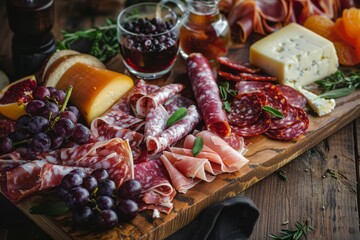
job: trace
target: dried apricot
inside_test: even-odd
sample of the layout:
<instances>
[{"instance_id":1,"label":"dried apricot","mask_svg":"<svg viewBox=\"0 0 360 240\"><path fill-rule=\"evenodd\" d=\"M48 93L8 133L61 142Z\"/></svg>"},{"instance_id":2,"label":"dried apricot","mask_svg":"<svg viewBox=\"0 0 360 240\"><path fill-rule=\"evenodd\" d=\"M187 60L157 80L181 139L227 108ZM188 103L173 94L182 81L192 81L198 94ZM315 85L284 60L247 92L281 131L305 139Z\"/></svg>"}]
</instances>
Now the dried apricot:
<instances>
[{"instance_id":1,"label":"dried apricot","mask_svg":"<svg viewBox=\"0 0 360 240\"><path fill-rule=\"evenodd\" d=\"M335 24L332 20L325 16L321 15L312 15L306 19L303 25L303 26L312 31L320 35L321 36L326 38L332 41L334 35L332 31L333 28Z\"/></svg>"},{"instance_id":2,"label":"dried apricot","mask_svg":"<svg viewBox=\"0 0 360 240\"><path fill-rule=\"evenodd\" d=\"M343 11L342 18L344 22L344 28L348 36L355 38L360 34L360 9L354 8L348 8L350 9L346 9Z\"/></svg>"},{"instance_id":3,"label":"dried apricot","mask_svg":"<svg viewBox=\"0 0 360 240\"><path fill-rule=\"evenodd\" d=\"M355 48L343 42L335 42L332 44L334 44L337 54L339 62L342 65L349 66L353 66L359 63L360 62L357 55L355 51Z\"/></svg>"},{"instance_id":4,"label":"dried apricot","mask_svg":"<svg viewBox=\"0 0 360 240\"><path fill-rule=\"evenodd\" d=\"M353 37L349 36L345 30L344 21L342 18L340 18L336 20L334 29L333 29L337 36L343 41L348 44L352 46L355 46L355 41L357 40Z\"/></svg>"}]
</instances>

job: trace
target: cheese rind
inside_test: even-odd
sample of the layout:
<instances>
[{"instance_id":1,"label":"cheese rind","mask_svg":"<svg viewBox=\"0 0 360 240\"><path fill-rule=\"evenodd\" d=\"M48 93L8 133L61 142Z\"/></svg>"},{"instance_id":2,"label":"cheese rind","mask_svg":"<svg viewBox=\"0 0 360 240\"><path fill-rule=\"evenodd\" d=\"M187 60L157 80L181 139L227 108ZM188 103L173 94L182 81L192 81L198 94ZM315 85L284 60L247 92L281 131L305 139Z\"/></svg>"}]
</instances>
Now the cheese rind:
<instances>
[{"instance_id":1,"label":"cheese rind","mask_svg":"<svg viewBox=\"0 0 360 240\"><path fill-rule=\"evenodd\" d=\"M80 63L76 63L64 73L58 82L55 88L66 90L71 84L73 88L70 100L77 107L84 118L89 125L93 119L100 116L114 104L132 88L134 84L132 79L129 76L105 69L101 69L93 67Z\"/></svg>"},{"instance_id":2,"label":"cheese rind","mask_svg":"<svg viewBox=\"0 0 360 240\"><path fill-rule=\"evenodd\" d=\"M335 72L338 67L338 60L333 43L296 23L291 23L283 28L267 36L253 44L250 48L250 62L259 67L267 73L278 78L279 82L291 86L303 86L325 77Z\"/></svg>"},{"instance_id":3,"label":"cheese rind","mask_svg":"<svg viewBox=\"0 0 360 240\"><path fill-rule=\"evenodd\" d=\"M336 104L336 103L334 99L325 99L320 97L313 93L306 90L301 87L297 87L297 90L304 95L307 100L307 101L310 106L318 115L318 116L322 116L327 114L329 113L335 108Z\"/></svg>"}]
</instances>

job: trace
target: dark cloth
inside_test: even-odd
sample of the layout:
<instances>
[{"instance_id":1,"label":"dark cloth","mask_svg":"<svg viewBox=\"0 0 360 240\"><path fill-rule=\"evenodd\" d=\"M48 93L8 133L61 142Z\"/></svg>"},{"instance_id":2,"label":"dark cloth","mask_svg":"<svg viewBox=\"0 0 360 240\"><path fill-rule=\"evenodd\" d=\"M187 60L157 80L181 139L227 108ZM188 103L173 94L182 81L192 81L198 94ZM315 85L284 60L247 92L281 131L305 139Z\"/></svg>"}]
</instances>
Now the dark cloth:
<instances>
[{"instance_id":1,"label":"dark cloth","mask_svg":"<svg viewBox=\"0 0 360 240\"><path fill-rule=\"evenodd\" d=\"M222 240L237 240L248 239L251 234L259 216L259 211L251 199L241 196L239 196L213 205L206 208L191 222L186 226L167 238L167 240Z\"/></svg>"}]
</instances>

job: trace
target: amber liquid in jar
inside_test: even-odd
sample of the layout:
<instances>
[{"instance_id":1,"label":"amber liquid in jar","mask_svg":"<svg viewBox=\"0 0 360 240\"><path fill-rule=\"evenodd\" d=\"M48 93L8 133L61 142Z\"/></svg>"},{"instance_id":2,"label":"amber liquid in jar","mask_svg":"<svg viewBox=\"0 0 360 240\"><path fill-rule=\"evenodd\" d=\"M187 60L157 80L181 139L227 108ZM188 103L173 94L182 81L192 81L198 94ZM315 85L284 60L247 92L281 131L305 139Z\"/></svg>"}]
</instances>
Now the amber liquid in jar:
<instances>
[{"instance_id":1,"label":"amber liquid in jar","mask_svg":"<svg viewBox=\"0 0 360 240\"><path fill-rule=\"evenodd\" d=\"M226 55L229 45L231 40L230 31L228 24L224 18L217 9L212 12L190 11L189 16L185 19L183 24L180 30L180 52L182 56L186 59L188 55L194 52L199 52L203 54L210 62L216 61L216 58L222 56Z\"/></svg>"}]
</instances>

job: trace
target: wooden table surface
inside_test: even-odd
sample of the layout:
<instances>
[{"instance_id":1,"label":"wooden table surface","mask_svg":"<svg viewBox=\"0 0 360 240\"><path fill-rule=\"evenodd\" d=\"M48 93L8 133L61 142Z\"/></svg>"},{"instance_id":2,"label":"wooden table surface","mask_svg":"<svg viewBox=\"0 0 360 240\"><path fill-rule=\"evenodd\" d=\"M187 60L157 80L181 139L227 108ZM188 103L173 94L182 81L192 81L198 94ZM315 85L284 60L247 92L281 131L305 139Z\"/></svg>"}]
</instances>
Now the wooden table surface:
<instances>
[{"instance_id":1,"label":"wooden table surface","mask_svg":"<svg viewBox=\"0 0 360 240\"><path fill-rule=\"evenodd\" d=\"M286 174L288 180L284 181L276 172L242 192L240 194L251 198L260 210L260 217L250 239L269 239L268 234L277 234L283 228L294 228L295 222L309 220L315 230L308 235L308 239L360 239L359 222L359 177L360 133L360 118L358 118L325 139L284 166L280 170ZM103 13L98 13L89 10L88 5L83 1L57 0L55 6L56 17L53 32L56 38L61 39L60 30L74 31L86 27L102 24L107 17L115 18L120 10L120 5L111 12ZM26 217L15 207L1 196L0 201L0 239L51 239L48 235ZM5 4L5 0L0 0L0 68L10 76L13 75L11 60L11 40L12 34L8 25Z\"/></svg>"}]
</instances>

